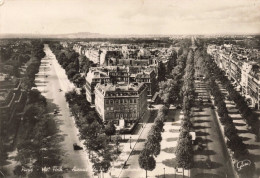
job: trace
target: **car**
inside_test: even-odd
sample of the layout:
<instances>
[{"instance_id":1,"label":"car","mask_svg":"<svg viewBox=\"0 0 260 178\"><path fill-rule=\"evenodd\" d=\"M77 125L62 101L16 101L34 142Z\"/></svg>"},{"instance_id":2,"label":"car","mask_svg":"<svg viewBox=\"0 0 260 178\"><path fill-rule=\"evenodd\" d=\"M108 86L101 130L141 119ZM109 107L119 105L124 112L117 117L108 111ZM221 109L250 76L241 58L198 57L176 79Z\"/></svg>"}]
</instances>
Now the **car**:
<instances>
[{"instance_id":1,"label":"car","mask_svg":"<svg viewBox=\"0 0 260 178\"><path fill-rule=\"evenodd\" d=\"M76 143L73 144L73 149L76 150L82 150L83 148Z\"/></svg>"},{"instance_id":2,"label":"car","mask_svg":"<svg viewBox=\"0 0 260 178\"><path fill-rule=\"evenodd\" d=\"M176 108L177 109L181 109L183 107L181 105L177 105Z\"/></svg>"},{"instance_id":3,"label":"car","mask_svg":"<svg viewBox=\"0 0 260 178\"><path fill-rule=\"evenodd\" d=\"M54 109L54 114L58 114L60 112L56 109Z\"/></svg>"},{"instance_id":4,"label":"car","mask_svg":"<svg viewBox=\"0 0 260 178\"><path fill-rule=\"evenodd\" d=\"M61 90L63 89L59 89L59 92L63 91Z\"/></svg>"}]
</instances>

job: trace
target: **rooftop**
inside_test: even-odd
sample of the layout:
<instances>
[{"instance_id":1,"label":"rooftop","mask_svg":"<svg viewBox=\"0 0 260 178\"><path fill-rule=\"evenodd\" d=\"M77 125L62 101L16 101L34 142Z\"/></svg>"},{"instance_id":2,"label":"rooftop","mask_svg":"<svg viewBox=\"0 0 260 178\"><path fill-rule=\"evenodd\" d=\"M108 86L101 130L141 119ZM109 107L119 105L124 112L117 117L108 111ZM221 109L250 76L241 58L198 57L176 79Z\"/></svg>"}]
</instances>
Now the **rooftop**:
<instances>
[{"instance_id":1,"label":"rooftop","mask_svg":"<svg viewBox=\"0 0 260 178\"><path fill-rule=\"evenodd\" d=\"M144 83L133 83L129 84L124 82L118 82L118 83L114 85L115 84L110 83L106 84L99 84L95 87L104 94L108 92L122 91L126 92L133 91L138 92L140 89L141 88L145 86Z\"/></svg>"}]
</instances>

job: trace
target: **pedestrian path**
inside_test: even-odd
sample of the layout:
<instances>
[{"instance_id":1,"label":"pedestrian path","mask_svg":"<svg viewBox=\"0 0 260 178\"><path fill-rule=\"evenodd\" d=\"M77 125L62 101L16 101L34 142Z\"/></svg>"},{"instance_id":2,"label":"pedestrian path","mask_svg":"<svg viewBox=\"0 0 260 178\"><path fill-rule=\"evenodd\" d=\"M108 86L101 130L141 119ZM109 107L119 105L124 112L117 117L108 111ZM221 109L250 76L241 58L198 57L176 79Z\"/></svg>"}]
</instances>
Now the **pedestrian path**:
<instances>
[{"instance_id":1,"label":"pedestrian path","mask_svg":"<svg viewBox=\"0 0 260 178\"><path fill-rule=\"evenodd\" d=\"M253 134L248 130L246 122L244 120L236 107L236 105L233 101L225 100L226 105L229 113L229 115L233 120L233 122L235 126L238 131L238 135L243 138L243 143L247 145L247 148L249 152L249 154L252 160L254 161L256 169L256 176L257 178L260 177L260 142L257 142L255 138L255 135ZM227 95L227 91L222 87L224 86L220 85L223 93Z\"/></svg>"},{"instance_id":2,"label":"pedestrian path","mask_svg":"<svg viewBox=\"0 0 260 178\"><path fill-rule=\"evenodd\" d=\"M223 138L217 122L217 119L213 109L212 110L208 101L209 96L207 90L207 85L203 82L196 81L196 92L199 96L196 99L197 106L193 108L193 114L192 121L194 130L196 133L196 144L194 144L194 163L193 167L191 171L191 177L202 178L210 177L214 178L225 177L232 177L233 175L230 162ZM200 103L198 98L203 98L202 106L198 104ZM198 149L198 144L201 144L201 149Z\"/></svg>"}]
</instances>

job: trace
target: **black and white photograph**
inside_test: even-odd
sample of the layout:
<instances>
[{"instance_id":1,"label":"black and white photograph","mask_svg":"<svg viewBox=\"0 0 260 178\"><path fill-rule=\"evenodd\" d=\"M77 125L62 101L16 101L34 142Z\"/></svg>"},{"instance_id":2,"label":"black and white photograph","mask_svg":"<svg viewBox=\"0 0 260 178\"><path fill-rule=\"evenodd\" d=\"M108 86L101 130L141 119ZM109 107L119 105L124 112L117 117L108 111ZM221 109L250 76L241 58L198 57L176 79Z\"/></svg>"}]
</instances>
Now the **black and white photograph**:
<instances>
[{"instance_id":1,"label":"black and white photograph","mask_svg":"<svg viewBox=\"0 0 260 178\"><path fill-rule=\"evenodd\" d=\"M0 0L0 178L260 178L260 0Z\"/></svg>"}]
</instances>

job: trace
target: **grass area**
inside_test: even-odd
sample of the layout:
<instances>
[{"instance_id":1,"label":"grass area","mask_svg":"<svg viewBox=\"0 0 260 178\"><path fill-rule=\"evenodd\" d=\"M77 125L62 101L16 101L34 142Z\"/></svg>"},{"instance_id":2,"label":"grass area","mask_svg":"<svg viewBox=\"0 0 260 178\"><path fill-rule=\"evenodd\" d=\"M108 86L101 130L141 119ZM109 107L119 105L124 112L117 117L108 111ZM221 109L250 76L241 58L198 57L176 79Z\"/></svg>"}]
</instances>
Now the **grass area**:
<instances>
[{"instance_id":1,"label":"grass area","mask_svg":"<svg viewBox=\"0 0 260 178\"><path fill-rule=\"evenodd\" d=\"M175 153L176 147L168 147L161 150L165 152L168 153Z\"/></svg>"}]
</instances>

